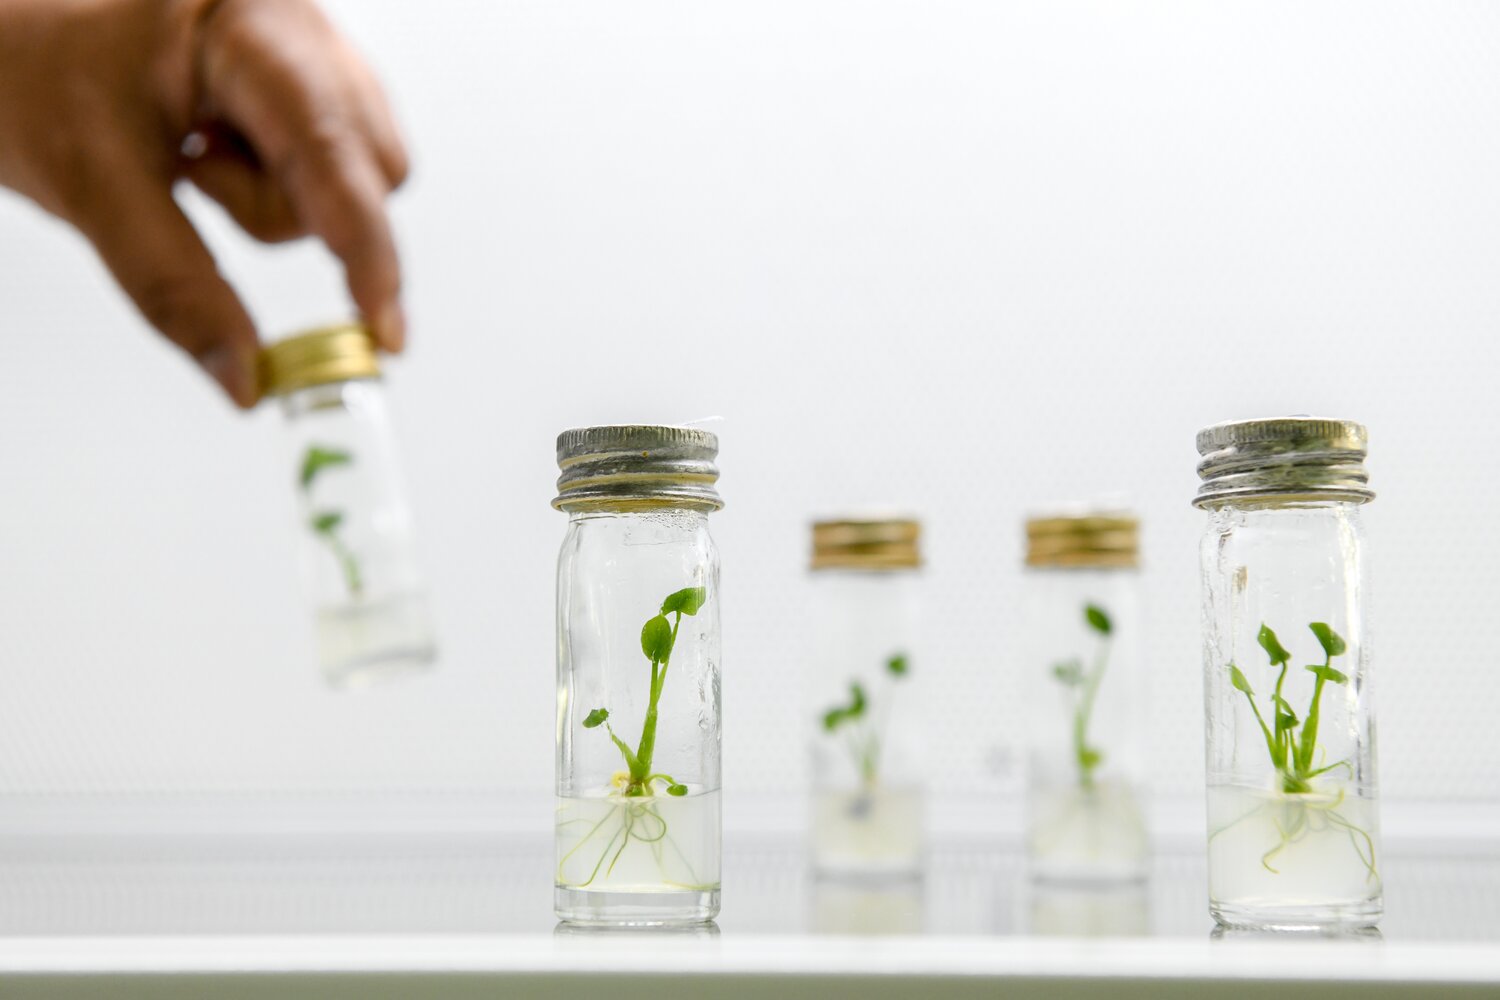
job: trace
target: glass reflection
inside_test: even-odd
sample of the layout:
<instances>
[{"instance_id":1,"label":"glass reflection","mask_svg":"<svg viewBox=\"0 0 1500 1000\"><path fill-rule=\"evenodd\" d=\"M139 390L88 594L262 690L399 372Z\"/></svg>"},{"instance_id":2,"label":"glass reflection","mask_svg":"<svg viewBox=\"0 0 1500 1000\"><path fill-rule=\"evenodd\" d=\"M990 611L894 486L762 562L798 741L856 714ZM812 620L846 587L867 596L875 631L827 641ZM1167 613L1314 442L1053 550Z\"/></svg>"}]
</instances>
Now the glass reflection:
<instances>
[{"instance_id":1,"label":"glass reflection","mask_svg":"<svg viewBox=\"0 0 1500 1000\"><path fill-rule=\"evenodd\" d=\"M811 883L810 930L816 934L861 935L902 935L923 933L925 909L924 882L920 879L904 879L877 883L815 878Z\"/></svg>"},{"instance_id":2,"label":"glass reflection","mask_svg":"<svg viewBox=\"0 0 1500 1000\"><path fill-rule=\"evenodd\" d=\"M699 938L714 939L720 936L720 929L715 921L680 925L647 926L641 925L593 925L559 921L553 930L554 938L566 938L577 937L623 939L638 937L685 939Z\"/></svg>"},{"instance_id":3,"label":"glass reflection","mask_svg":"<svg viewBox=\"0 0 1500 1000\"><path fill-rule=\"evenodd\" d=\"M1232 942L1245 941L1283 941L1303 939L1324 941L1335 940L1359 943L1377 943L1384 940L1379 927L1347 928L1316 928L1280 929L1228 927L1217 924L1209 935L1211 940Z\"/></svg>"},{"instance_id":4,"label":"glass reflection","mask_svg":"<svg viewBox=\"0 0 1500 1000\"><path fill-rule=\"evenodd\" d=\"M1147 885L1141 882L1104 886L1058 884L1034 882L1029 887L1027 912L1029 933L1041 936L1094 937L1126 937L1147 936L1151 933L1150 906Z\"/></svg>"}]
</instances>

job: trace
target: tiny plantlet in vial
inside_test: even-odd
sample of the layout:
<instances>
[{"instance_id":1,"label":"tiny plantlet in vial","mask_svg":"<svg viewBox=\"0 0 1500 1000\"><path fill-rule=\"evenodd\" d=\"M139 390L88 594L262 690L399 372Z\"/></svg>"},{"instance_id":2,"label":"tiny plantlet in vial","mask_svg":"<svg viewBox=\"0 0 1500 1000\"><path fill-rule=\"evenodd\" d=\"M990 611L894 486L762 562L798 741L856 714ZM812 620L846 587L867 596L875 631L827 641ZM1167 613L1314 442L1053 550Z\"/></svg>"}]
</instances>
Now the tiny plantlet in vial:
<instances>
[{"instance_id":1,"label":"tiny plantlet in vial","mask_svg":"<svg viewBox=\"0 0 1500 1000\"><path fill-rule=\"evenodd\" d=\"M1077 768L1079 787L1090 791L1094 786L1094 773L1104 760L1103 751L1088 741L1088 730L1102 680L1107 666L1113 627L1112 620L1105 610L1093 604L1084 607L1084 620L1089 629L1099 636L1099 645L1092 669L1086 670L1081 659L1077 658L1055 664L1052 668L1052 676L1071 692L1073 700L1072 737L1071 744Z\"/></svg>"},{"instance_id":2,"label":"tiny plantlet in vial","mask_svg":"<svg viewBox=\"0 0 1500 1000\"><path fill-rule=\"evenodd\" d=\"M1266 705L1271 721L1262 712L1250 682L1241 669L1232 663L1228 666L1232 688L1244 694L1263 735L1283 801L1298 806L1287 821L1278 823L1279 842L1263 855L1262 866L1275 875L1275 857L1307 835L1331 828L1345 832L1372 880L1377 877L1374 841L1366 830L1345 818L1339 809L1346 796L1342 786L1333 794L1320 789L1317 779L1341 771L1353 779L1354 769L1348 760L1328 762L1318 748L1322 696L1326 685L1345 686L1349 678L1331 664L1348 650L1345 640L1324 622L1313 622L1308 625L1324 653L1324 662L1306 665L1305 670L1315 677L1309 705L1301 719L1283 693L1292 656L1268 625L1262 623L1256 640L1279 673Z\"/></svg>"},{"instance_id":3,"label":"tiny plantlet in vial","mask_svg":"<svg viewBox=\"0 0 1500 1000\"><path fill-rule=\"evenodd\" d=\"M850 755L866 789L871 790L878 784L881 753L881 726L875 717L870 697L863 685L856 680L850 682L850 698L847 704L837 705L825 711L822 717L823 729L830 734L845 733ZM910 668L908 657L903 653L896 653L887 658L884 665L885 671L894 680L899 681L908 677Z\"/></svg>"},{"instance_id":4,"label":"tiny plantlet in vial","mask_svg":"<svg viewBox=\"0 0 1500 1000\"><path fill-rule=\"evenodd\" d=\"M346 587L351 597L358 598L362 595L363 581L358 560L342 539L339 531L345 520L344 512L334 509L314 510L309 515L308 526L315 536L321 539L338 561L344 577ZM299 474L299 483L311 506L313 484L327 470L353 464L353 455L346 450L310 444L305 452Z\"/></svg>"},{"instance_id":5,"label":"tiny plantlet in vial","mask_svg":"<svg viewBox=\"0 0 1500 1000\"><path fill-rule=\"evenodd\" d=\"M590 710L581 723L588 730L603 727L621 754L625 769L612 776L610 797L615 803L559 861L559 881L567 881L561 873L586 845L602 846L600 855L591 866L586 864L587 878L571 884L584 889L601 876L607 878L633 840L649 847L661 862L663 845L671 843L668 824L656 802L659 791L677 799L688 795L690 789L671 775L656 771L653 765L659 719L659 705L683 617L696 615L707 600L706 587L688 587L665 597L658 613L646 621L640 633L641 649L650 666L648 701L639 739L633 747L620 738L612 725L609 708L602 706Z\"/></svg>"}]
</instances>

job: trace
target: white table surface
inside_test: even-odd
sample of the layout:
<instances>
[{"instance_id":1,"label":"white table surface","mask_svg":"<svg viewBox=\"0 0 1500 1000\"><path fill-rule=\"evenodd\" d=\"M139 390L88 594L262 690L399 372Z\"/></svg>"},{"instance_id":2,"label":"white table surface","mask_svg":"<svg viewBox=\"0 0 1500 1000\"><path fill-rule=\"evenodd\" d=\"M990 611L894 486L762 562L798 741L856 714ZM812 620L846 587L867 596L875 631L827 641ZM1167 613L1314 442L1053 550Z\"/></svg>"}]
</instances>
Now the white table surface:
<instances>
[{"instance_id":1,"label":"white table surface","mask_svg":"<svg viewBox=\"0 0 1500 1000\"><path fill-rule=\"evenodd\" d=\"M795 838L766 834L726 838L723 914L714 926L675 932L594 931L558 925L551 912L550 845L544 837L492 831L294 830L163 834L160 829L117 827L105 835L73 827L0 826L0 997L373 997L567 996L882 997L1054 996L1269 997L1500 996L1500 840L1465 830L1454 836L1388 839L1385 852L1387 915L1378 933L1339 938L1216 933L1206 911L1202 857L1187 841L1158 854L1152 878L1142 885L1095 891L1035 886L1015 853L974 835L935 841L925 879L867 886L813 880Z\"/></svg>"}]
</instances>

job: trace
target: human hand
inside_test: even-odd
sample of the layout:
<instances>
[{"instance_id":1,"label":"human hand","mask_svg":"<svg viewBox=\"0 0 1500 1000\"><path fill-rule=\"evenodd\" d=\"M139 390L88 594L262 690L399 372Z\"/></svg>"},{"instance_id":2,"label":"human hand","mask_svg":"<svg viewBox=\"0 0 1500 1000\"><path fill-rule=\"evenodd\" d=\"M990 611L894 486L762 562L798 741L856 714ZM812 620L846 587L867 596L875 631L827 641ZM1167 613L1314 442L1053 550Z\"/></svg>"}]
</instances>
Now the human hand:
<instances>
[{"instance_id":1,"label":"human hand","mask_svg":"<svg viewBox=\"0 0 1500 1000\"><path fill-rule=\"evenodd\" d=\"M310 0L0 0L0 181L81 230L146 318L201 365L241 407L255 403L257 335L251 319L171 193L178 180L188 179L216 201L250 234L269 243L315 234L342 260L351 296L382 347L395 352L404 344L405 322L400 303L400 267L384 199L407 176L407 156L378 82Z\"/></svg>"}]
</instances>

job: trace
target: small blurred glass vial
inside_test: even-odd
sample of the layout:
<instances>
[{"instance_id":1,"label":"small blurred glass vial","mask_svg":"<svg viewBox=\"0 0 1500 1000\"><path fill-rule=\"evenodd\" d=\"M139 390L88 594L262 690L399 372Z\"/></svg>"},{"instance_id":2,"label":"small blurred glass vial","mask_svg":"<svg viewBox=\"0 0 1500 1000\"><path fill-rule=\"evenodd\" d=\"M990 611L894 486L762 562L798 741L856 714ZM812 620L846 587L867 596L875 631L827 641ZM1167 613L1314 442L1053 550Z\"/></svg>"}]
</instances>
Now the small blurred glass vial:
<instances>
[{"instance_id":1,"label":"small blurred glass vial","mask_svg":"<svg viewBox=\"0 0 1500 1000\"><path fill-rule=\"evenodd\" d=\"M1207 770L1209 906L1218 924L1242 928L1343 930L1373 926L1383 913L1377 769L1363 506L1374 498L1364 464L1368 438L1365 426L1346 420L1293 417L1228 422L1203 429L1197 436L1201 485L1193 504L1209 513L1201 545Z\"/></svg>"},{"instance_id":2,"label":"small blurred glass vial","mask_svg":"<svg viewBox=\"0 0 1500 1000\"><path fill-rule=\"evenodd\" d=\"M1138 880L1148 875L1149 849L1141 802L1144 775L1141 741L1148 706L1142 657L1138 563L1138 520L1129 513L1100 512L1037 516L1026 521L1027 549L1022 601L1027 741L1027 849L1031 875L1040 880L1096 883Z\"/></svg>"},{"instance_id":3,"label":"small blurred glass vial","mask_svg":"<svg viewBox=\"0 0 1500 1000\"><path fill-rule=\"evenodd\" d=\"M810 621L812 661L807 680L812 772L811 805L812 860L815 873L841 877L915 876L921 873L924 843L923 730L917 695L926 666L918 659L916 645L919 612L920 524L912 518L847 517L814 522L811 567L815 597Z\"/></svg>"},{"instance_id":4,"label":"small blurred glass vial","mask_svg":"<svg viewBox=\"0 0 1500 1000\"><path fill-rule=\"evenodd\" d=\"M366 328L352 323L311 330L265 347L260 358L263 393L279 397L287 427L286 476L299 497L302 564L314 608L319 659L326 678L334 687L354 688L431 666L436 654L427 591L413 551L412 532L376 349Z\"/></svg>"}]
</instances>

